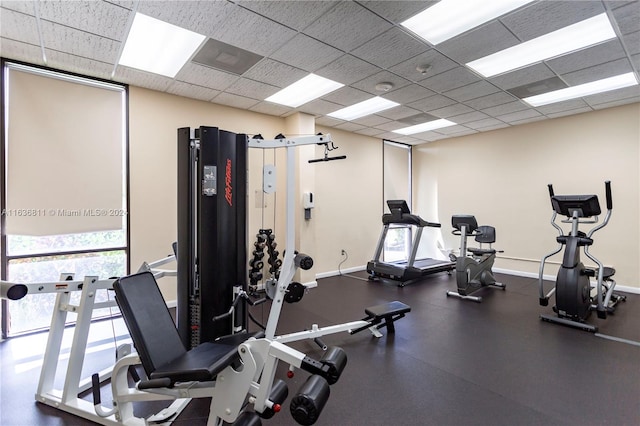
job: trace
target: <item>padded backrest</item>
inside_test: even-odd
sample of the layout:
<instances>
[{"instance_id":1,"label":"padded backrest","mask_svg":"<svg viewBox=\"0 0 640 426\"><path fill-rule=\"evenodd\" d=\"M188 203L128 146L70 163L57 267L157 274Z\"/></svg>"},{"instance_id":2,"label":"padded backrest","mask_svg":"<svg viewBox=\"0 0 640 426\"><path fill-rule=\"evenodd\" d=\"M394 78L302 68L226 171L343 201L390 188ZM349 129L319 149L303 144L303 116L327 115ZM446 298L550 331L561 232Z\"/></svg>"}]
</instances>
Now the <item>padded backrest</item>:
<instances>
[{"instance_id":1,"label":"padded backrest","mask_svg":"<svg viewBox=\"0 0 640 426\"><path fill-rule=\"evenodd\" d=\"M147 271L118 279L114 284L116 299L143 366L148 376L159 367L177 358L187 352L180 338L174 322L152 273Z\"/></svg>"},{"instance_id":2,"label":"padded backrest","mask_svg":"<svg viewBox=\"0 0 640 426\"><path fill-rule=\"evenodd\" d=\"M480 243L486 243L493 244L496 240L496 234L494 226L489 226L483 225L485 226L479 226L477 229L479 233L475 238L476 241Z\"/></svg>"}]
</instances>

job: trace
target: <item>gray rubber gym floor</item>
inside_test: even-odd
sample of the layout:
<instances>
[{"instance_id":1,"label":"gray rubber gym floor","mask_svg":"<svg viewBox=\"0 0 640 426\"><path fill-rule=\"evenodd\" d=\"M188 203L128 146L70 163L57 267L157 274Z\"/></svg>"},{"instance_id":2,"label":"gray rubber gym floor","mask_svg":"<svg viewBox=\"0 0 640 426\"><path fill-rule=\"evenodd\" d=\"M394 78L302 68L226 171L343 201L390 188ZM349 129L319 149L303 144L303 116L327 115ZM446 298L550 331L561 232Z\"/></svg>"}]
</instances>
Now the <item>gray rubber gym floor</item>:
<instances>
[{"instance_id":1,"label":"gray rubber gym floor","mask_svg":"<svg viewBox=\"0 0 640 426\"><path fill-rule=\"evenodd\" d=\"M339 382L331 387L331 395L317 425L640 425L640 345L640 315L640 295L629 294L616 313L604 321L592 315L589 322L599 325L599 335L540 321L537 315L551 312L551 308L538 306L537 280L498 274L497 278L508 285L506 290L484 289L480 291L484 299L481 304L446 297L446 290L455 290L455 278L443 272L402 288L391 283L367 282L365 272L319 280L318 287L309 291L300 302L283 308L278 333L301 331L315 323L321 326L362 319L366 307L397 299L411 306L412 311L396 323L396 334L390 335L383 329L383 338L375 338L367 330L355 335L344 333L324 337L325 343L342 347L348 355L348 362ZM0 424L4 426L39 425L81 425L89 422L34 402L33 395L37 385L39 369L16 369L16 350L30 340L43 342L43 337L28 336L0 342L0 354L2 358ZM293 379L286 379L284 367L277 375L289 384L289 397L281 412L263 425L296 425L290 414L288 402L308 376L300 370ZM174 421L176 425L205 425L208 412L208 400L196 400ZM87 354L86 371L99 370L113 358L112 349ZM291 344L314 358L320 358L323 352L310 340ZM252 311L266 322L269 306L261 305Z\"/></svg>"}]
</instances>

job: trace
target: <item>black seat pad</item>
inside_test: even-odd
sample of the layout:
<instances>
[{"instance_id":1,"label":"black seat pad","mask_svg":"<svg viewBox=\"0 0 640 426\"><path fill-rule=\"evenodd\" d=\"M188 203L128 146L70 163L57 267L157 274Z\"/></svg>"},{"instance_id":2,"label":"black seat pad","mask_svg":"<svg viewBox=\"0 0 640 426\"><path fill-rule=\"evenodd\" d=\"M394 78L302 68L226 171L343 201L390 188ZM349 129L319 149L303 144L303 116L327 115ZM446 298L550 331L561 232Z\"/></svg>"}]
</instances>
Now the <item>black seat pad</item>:
<instances>
[{"instance_id":1,"label":"black seat pad","mask_svg":"<svg viewBox=\"0 0 640 426\"><path fill-rule=\"evenodd\" d=\"M161 366L151 373L150 379L169 378L172 383L178 382L195 381L208 381L214 379L217 374L229 365L239 358L239 356L236 345L230 345L211 342L205 342L188 351L181 356L168 363Z\"/></svg>"},{"instance_id":2,"label":"black seat pad","mask_svg":"<svg viewBox=\"0 0 640 426\"><path fill-rule=\"evenodd\" d=\"M474 255L479 256L481 256L487 254L495 254L497 250L491 249L471 248L466 249Z\"/></svg>"},{"instance_id":3,"label":"black seat pad","mask_svg":"<svg viewBox=\"0 0 640 426\"><path fill-rule=\"evenodd\" d=\"M370 316L376 318L380 317L391 316L408 312L412 309L409 306L399 301L393 301L387 303L366 308L365 313Z\"/></svg>"}]
</instances>

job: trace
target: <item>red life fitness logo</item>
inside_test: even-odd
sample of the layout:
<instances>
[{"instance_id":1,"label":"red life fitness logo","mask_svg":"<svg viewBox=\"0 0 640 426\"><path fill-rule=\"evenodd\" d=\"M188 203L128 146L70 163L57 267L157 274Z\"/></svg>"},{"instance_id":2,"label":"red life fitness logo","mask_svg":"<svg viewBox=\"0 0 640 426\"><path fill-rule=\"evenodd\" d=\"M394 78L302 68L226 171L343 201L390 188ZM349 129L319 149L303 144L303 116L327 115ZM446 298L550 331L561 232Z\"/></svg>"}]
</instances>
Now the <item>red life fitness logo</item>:
<instances>
[{"instance_id":1,"label":"red life fitness logo","mask_svg":"<svg viewBox=\"0 0 640 426\"><path fill-rule=\"evenodd\" d=\"M231 184L232 180L232 163L230 159L227 159L225 171L225 198L230 206L232 206L232 188Z\"/></svg>"}]
</instances>

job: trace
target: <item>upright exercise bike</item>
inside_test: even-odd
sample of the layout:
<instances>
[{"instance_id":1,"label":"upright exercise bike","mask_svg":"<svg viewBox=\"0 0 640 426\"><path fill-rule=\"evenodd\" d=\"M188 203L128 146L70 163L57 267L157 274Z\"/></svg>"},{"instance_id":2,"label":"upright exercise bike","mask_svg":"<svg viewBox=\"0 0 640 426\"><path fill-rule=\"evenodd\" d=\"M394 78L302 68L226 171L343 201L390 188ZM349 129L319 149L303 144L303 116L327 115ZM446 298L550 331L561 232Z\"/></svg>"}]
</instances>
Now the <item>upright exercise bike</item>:
<instances>
[{"instance_id":1,"label":"upright exercise bike","mask_svg":"<svg viewBox=\"0 0 640 426\"><path fill-rule=\"evenodd\" d=\"M454 296L466 300L471 300L481 303L483 297L471 295L481 288L490 286L505 289L506 285L496 282L491 269L498 251L492 248L491 244L495 242L495 228L491 226L478 226L476 219L473 215L452 215L453 235L460 235L460 252L458 258L451 254L451 260L456 262L456 279L458 291L447 291L447 296ZM474 236L476 241L481 244L481 248L467 248L467 240L468 236ZM482 247L483 242L490 245L488 249ZM472 256L466 256L467 252L471 252Z\"/></svg>"},{"instance_id":2,"label":"upright exercise bike","mask_svg":"<svg viewBox=\"0 0 640 426\"><path fill-rule=\"evenodd\" d=\"M608 313L613 313L617 304L621 301L626 300L626 296L614 293L615 282L612 278L616 269L605 266L588 251L593 242L592 235L608 224L612 211L612 198L610 181L605 182L607 211L604 221L593 228L586 234L578 229L580 224L596 224L601 213L600 204L596 195L554 195L552 184L548 186L553 212L551 223L558 231L560 235L555 239L559 244L557 250L545 256L541 261L539 273L539 304L546 307L550 298L555 292L556 304L553 309L557 316L547 315L539 315L542 320L570 326L593 332L598 331L596 326L585 323L592 310L596 310L598 318L606 318ZM565 247L562 263L558 272L555 287L545 295L543 284L543 273L546 260L561 251ZM567 217L561 223L571 223L571 233L564 235L562 228L554 221L559 214ZM580 258L581 247L586 256L597 264L597 269L586 268ZM597 277L595 298L591 296L592 290L590 277Z\"/></svg>"}]
</instances>

